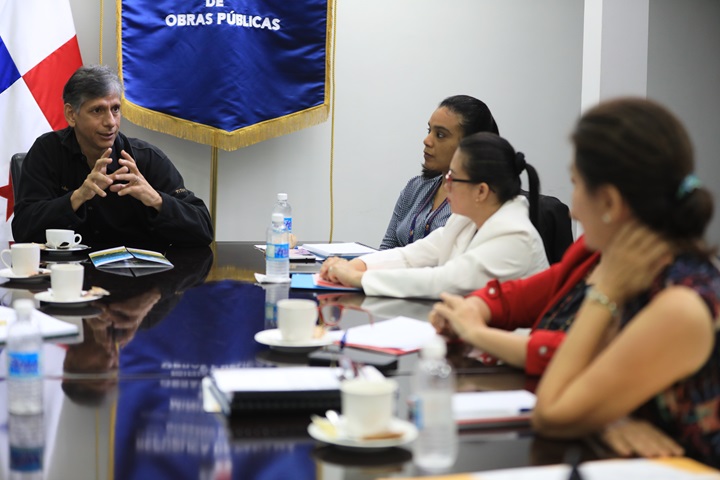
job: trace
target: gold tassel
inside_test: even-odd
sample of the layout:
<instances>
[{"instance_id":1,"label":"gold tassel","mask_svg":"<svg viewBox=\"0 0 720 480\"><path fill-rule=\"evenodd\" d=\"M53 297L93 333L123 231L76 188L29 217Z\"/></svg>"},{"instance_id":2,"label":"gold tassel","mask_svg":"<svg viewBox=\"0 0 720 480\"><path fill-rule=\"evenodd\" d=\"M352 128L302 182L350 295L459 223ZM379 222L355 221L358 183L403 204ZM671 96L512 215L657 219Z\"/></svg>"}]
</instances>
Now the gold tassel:
<instances>
[{"instance_id":1,"label":"gold tassel","mask_svg":"<svg viewBox=\"0 0 720 480\"><path fill-rule=\"evenodd\" d=\"M176 136L185 139L231 151L324 122L328 118L329 108L327 104L320 105L284 116L259 123L230 132L217 128L201 124L144 108L123 98L122 103L123 117L140 126Z\"/></svg>"}]
</instances>

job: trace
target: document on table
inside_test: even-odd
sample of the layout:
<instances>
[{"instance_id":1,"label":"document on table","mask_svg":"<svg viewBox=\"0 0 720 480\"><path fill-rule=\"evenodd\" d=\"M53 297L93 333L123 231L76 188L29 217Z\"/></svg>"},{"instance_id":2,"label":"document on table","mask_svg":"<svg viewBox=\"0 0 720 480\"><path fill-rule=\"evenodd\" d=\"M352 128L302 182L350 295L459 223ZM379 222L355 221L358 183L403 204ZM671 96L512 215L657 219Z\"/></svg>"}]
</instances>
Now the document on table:
<instances>
[{"instance_id":1,"label":"document on table","mask_svg":"<svg viewBox=\"0 0 720 480\"><path fill-rule=\"evenodd\" d=\"M534 394L525 390L507 391L460 392L453 395L453 414L456 421L460 426L476 427L485 425L490 426L507 423L526 423L529 419L531 412L535 405L536 399Z\"/></svg>"},{"instance_id":2,"label":"document on table","mask_svg":"<svg viewBox=\"0 0 720 480\"><path fill-rule=\"evenodd\" d=\"M719 479L720 472L711 469L689 459L650 460L646 459L628 459L595 461L583 463L578 467L583 480L609 480L622 479L645 480L702 480ZM483 472L474 474L472 479L479 480L563 480L567 479L570 472L570 465L557 465L556 466L534 467L518 469L501 470L493 472Z\"/></svg>"},{"instance_id":3,"label":"document on table","mask_svg":"<svg viewBox=\"0 0 720 480\"><path fill-rule=\"evenodd\" d=\"M337 256L347 258L354 258L366 254L376 252L377 250L362 244L354 242L350 242L348 243L336 243L314 244L303 244L302 247L314 254L322 257Z\"/></svg>"},{"instance_id":4,"label":"document on table","mask_svg":"<svg viewBox=\"0 0 720 480\"><path fill-rule=\"evenodd\" d=\"M326 367L280 367L276 368L221 368L212 370L212 377L220 391L228 393L244 391L262 391L266 392L279 391L330 390L339 389L341 369Z\"/></svg>"},{"instance_id":5,"label":"document on table","mask_svg":"<svg viewBox=\"0 0 720 480\"><path fill-rule=\"evenodd\" d=\"M322 259L318 257L301 247L296 248L289 249L289 260L292 262L314 262ZM265 254L266 248L266 244L258 244L253 246Z\"/></svg>"},{"instance_id":6,"label":"document on table","mask_svg":"<svg viewBox=\"0 0 720 480\"><path fill-rule=\"evenodd\" d=\"M79 334L79 326L57 319L39 311L35 310L32 315L39 325L42 337L46 339L72 336ZM11 308L0 305L0 343L4 344L7 340L8 329L9 325L15 321L15 311Z\"/></svg>"},{"instance_id":7,"label":"document on table","mask_svg":"<svg viewBox=\"0 0 720 480\"><path fill-rule=\"evenodd\" d=\"M612 480L621 479L644 480L717 480L720 476L720 472L689 458L682 457L678 458L652 459L618 459L594 461L582 463L578 468L583 480ZM422 480L565 480L569 477L571 468L569 465L551 465L549 466L527 467L458 474L422 477ZM382 477L380 480L389 480ZM420 476L413 479L419 480Z\"/></svg>"},{"instance_id":8,"label":"document on table","mask_svg":"<svg viewBox=\"0 0 720 480\"><path fill-rule=\"evenodd\" d=\"M429 341L436 333L434 327L428 322L401 316L391 319L351 328L346 331L333 331L326 333L339 342L343 337L347 346L375 350L396 355L400 355L417 351Z\"/></svg>"}]
</instances>

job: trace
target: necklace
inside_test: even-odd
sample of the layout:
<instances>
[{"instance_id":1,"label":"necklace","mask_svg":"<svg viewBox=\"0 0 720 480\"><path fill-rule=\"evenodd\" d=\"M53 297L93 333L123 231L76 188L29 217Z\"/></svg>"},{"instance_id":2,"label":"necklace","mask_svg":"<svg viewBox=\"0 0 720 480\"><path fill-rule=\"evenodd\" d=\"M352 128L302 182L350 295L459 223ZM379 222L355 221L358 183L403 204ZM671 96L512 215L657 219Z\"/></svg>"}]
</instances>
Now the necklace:
<instances>
[{"instance_id":1,"label":"necklace","mask_svg":"<svg viewBox=\"0 0 720 480\"><path fill-rule=\"evenodd\" d=\"M418 218L424 209L434 197L438 190L442 185L442 180L430 193L421 206L416 212L411 222L408 243L414 243L414 234ZM430 214L426 219L424 229L424 236L428 235L433 220L447 203L447 198L445 198L441 204L434 210Z\"/></svg>"}]
</instances>

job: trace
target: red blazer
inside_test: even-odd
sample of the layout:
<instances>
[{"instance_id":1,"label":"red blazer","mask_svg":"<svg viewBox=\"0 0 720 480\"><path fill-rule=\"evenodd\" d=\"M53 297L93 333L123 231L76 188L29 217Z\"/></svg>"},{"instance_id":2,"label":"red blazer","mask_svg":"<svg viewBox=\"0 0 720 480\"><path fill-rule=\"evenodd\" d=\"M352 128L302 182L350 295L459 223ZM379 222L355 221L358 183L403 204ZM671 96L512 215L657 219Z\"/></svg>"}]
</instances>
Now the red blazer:
<instances>
[{"instance_id":1,"label":"red blazer","mask_svg":"<svg viewBox=\"0 0 720 480\"><path fill-rule=\"evenodd\" d=\"M532 328L528 345L525 370L529 375L541 375L547 366L555 351L564 338L565 332L536 329L538 324L548 310L563 298L597 263L600 256L599 252L591 252L585 247L584 236L570 246L560 262L552 265L547 269L528 278L508 281L501 283L497 280L490 281L485 287L469 294L482 298L488 305L491 312L491 326L498 328L510 330L517 328Z\"/></svg>"}]
</instances>

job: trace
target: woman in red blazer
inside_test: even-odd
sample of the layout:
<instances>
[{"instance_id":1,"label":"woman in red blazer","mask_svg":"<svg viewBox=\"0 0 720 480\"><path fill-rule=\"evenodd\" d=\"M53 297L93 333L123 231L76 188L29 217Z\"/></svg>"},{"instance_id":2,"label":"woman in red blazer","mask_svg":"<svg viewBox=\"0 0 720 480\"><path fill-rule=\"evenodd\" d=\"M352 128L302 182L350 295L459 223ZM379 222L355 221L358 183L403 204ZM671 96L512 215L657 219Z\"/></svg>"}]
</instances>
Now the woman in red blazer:
<instances>
[{"instance_id":1,"label":"woman in red blazer","mask_svg":"<svg viewBox=\"0 0 720 480\"><path fill-rule=\"evenodd\" d=\"M647 99L627 98L602 103L584 113L571 134L576 153L570 170L574 186L571 213L582 224L585 234L559 265L519 283L490 285L466 299L448 296L433 309L432 320L439 328L450 328L464 340L515 365L528 368L547 367L539 383L532 424L540 434L560 438L580 437L601 430L628 415L645 419L681 444L687 454L713 466L720 466L720 294L720 274L714 249L708 247L704 235L713 213L713 197L696 176L690 138L680 121L664 107ZM512 328L524 318L535 319L530 337L516 337L493 326ZM588 251L602 252L601 258L582 250L583 241ZM548 363L537 357L553 357ZM555 331L568 331L564 337Z\"/></svg>"}]
</instances>

